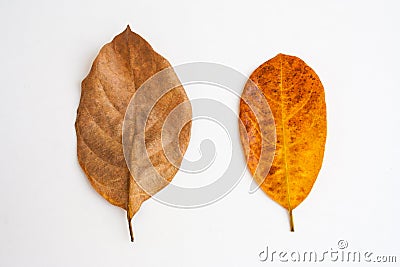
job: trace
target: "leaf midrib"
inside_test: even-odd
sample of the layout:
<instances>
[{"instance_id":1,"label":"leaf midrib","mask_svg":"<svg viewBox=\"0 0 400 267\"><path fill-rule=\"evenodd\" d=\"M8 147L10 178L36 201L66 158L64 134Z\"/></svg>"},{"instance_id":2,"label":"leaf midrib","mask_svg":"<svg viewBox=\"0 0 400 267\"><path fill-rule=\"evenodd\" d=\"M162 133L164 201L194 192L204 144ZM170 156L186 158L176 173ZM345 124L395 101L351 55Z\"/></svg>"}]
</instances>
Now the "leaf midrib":
<instances>
[{"instance_id":1,"label":"leaf midrib","mask_svg":"<svg viewBox=\"0 0 400 267\"><path fill-rule=\"evenodd\" d=\"M283 78L283 70L282 53L280 56L280 90L281 110L281 122L282 126L283 146L284 161L285 169L285 179L287 188L286 189L287 193L288 207L289 212L293 211L292 210L290 198L290 197L289 177L288 172L287 153L286 132L285 124L286 118L285 113L283 107Z\"/></svg>"}]
</instances>

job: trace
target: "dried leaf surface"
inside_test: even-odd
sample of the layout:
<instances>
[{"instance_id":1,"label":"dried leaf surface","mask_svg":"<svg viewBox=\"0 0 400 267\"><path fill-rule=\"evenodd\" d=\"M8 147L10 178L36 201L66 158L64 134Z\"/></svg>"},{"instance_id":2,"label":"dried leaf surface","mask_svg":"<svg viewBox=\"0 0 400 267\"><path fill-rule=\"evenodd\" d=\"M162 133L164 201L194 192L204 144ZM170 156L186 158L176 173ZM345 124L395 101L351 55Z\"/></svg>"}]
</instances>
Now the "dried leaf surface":
<instances>
[{"instance_id":1,"label":"dried leaf surface","mask_svg":"<svg viewBox=\"0 0 400 267\"><path fill-rule=\"evenodd\" d=\"M245 152L248 158L248 168L265 193L278 203L289 211L292 232L293 230L292 210L298 206L307 196L311 190L322 165L327 131L325 98L323 86L316 73L299 58L280 54L258 67L249 77L259 89L247 84L244 89L242 97L252 104L257 107L257 103L252 103L252 96L255 90L261 90L267 100L274 117L276 132L276 150L272 165L266 177L257 177L256 170L266 162L259 161L259 156L263 148L260 141L262 132L271 131L271 124L260 123L260 118L256 118L249 105L242 100L240 106L240 118L246 129L240 132Z\"/></svg>"},{"instance_id":2,"label":"dried leaf surface","mask_svg":"<svg viewBox=\"0 0 400 267\"><path fill-rule=\"evenodd\" d=\"M131 175L124 156L122 141L122 128L126 110L132 97L144 82L158 72L170 67L169 62L156 52L152 48L142 37L131 31L128 25L126 30L114 38L112 42L107 44L102 48L94 61L89 74L82 82L81 100L78 108L76 124L78 160L88 179L99 194L112 204L127 210L132 242L133 236L130 221L143 202L151 196L138 185ZM155 189L160 190L170 182L178 170L179 166L171 164L164 154L161 139L161 130L163 123L170 112L181 103L189 101L182 86L178 86L163 96L154 107L149 116L145 131L146 141L151 157L151 161L157 169L162 169L166 182L161 185L157 185ZM182 154L177 160L179 165L189 143L191 123L186 123L179 135L179 144ZM191 109L188 103L183 111L185 115L191 117ZM179 124L179 120L174 122Z\"/></svg>"}]
</instances>

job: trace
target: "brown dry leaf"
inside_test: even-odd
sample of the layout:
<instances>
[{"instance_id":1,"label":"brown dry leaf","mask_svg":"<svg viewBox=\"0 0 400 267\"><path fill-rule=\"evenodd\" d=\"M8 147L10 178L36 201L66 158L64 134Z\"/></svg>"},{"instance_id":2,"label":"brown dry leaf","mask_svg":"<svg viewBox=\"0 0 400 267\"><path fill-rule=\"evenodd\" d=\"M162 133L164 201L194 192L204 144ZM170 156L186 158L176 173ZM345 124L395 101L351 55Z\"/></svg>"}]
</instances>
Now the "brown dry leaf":
<instances>
[{"instance_id":1,"label":"brown dry leaf","mask_svg":"<svg viewBox=\"0 0 400 267\"><path fill-rule=\"evenodd\" d=\"M292 212L307 196L311 190L320 170L322 164L326 139L327 128L325 99L323 86L316 73L299 58L287 55L280 54L260 66L251 74L250 79L257 86L252 86L252 83L247 83L244 89L240 106L240 117L245 129L241 130L241 137L247 159L247 165L256 181L265 193L282 206L288 210L290 219L291 231L294 231ZM269 163L258 160L261 150L268 148L268 144L264 146L261 145L261 133L271 131L271 122L262 124L263 118L256 118L249 106L257 106L257 102L251 97L260 89L267 100L274 117L276 132L276 149L272 165L266 177L256 177L257 169Z\"/></svg>"},{"instance_id":2,"label":"brown dry leaf","mask_svg":"<svg viewBox=\"0 0 400 267\"><path fill-rule=\"evenodd\" d=\"M153 50L151 46L141 37L130 30L129 25L125 31L114 38L112 42L103 46L93 63L90 73L82 82L81 100L78 108L75 126L77 135L77 152L79 162L90 182L97 192L109 202L126 210L130 229L131 238L133 242L133 234L131 224L132 218L144 201L152 196L140 187L129 171L124 155L122 140L122 131L125 113L132 97L145 81L160 71L171 67L168 61ZM149 115L145 130L146 144L151 152L151 161L156 169L163 172L164 183L155 187L154 193L160 190L172 180L178 169L189 142L191 125L190 121L186 123L179 135L180 155L172 165L165 156L161 140L161 130L164 122L171 111L181 103L186 103L183 113L185 118L191 117L191 108L186 94L182 86L178 86L167 93L158 101ZM182 124L179 118L172 123ZM154 93L149 89L148 94Z\"/></svg>"}]
</instances>

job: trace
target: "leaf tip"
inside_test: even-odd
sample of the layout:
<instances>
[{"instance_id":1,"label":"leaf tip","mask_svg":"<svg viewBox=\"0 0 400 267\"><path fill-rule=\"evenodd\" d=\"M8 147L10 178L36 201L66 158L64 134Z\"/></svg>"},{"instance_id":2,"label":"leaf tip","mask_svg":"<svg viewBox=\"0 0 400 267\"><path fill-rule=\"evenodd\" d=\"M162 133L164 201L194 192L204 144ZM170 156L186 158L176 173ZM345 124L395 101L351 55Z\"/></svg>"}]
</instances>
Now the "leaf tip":
<instances>
[{"instance_id":1,"label":"leaf tip","mask_svg":"<svg viewBox=\"0 0 400 267\"><path fill-rule=\"evenodd\" d=\"M132 32L132 31L129 24L128 24L126 28L126 31Z\"/></svg>"},{"instance_id":2,"label":"leaf tip","mask_svg":"<svg viewBox=\"0 0 400 267\"><path fill-rule=\"evenodd\" d=\"M276 57L282 59L286 57L287 55L282 53L278 53Z\"/></svg>"}]
</instances>

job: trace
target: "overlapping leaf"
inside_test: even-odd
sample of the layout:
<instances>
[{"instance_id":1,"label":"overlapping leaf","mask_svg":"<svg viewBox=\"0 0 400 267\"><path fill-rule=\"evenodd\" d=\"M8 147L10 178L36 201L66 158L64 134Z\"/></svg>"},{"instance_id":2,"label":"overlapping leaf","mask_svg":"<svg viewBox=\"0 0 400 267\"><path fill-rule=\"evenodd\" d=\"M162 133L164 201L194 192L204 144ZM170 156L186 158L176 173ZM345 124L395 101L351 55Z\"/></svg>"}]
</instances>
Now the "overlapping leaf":
<instances>
[{"instance_id":1,"label":"overlapping leaf","mask_svg":"<svg viewBox=\"0 0 400 267\"><path fill-rule=\"evenodd\" d=\"M131 219L141 206L142 202L152 196L140 187L130 173L124 155L122 141L122 129L126 110L132 97L145 81L157 73L170 67L169 62L156 52L152 48L142 37L131 31L128 25L126 30L114 38L112 42L107 44L102 48L94 61L89 74L82 82L81 98L77 113L76 127L78 160L88 179L99 194L112 204L127 210L132 242L133 236L131 225ZM179 145L181 154L175 160L174 165L166 158L161 137L162 127L169 113L176 107L186 101L185 108L181 111L186 115L174 120L169 120L169 123L173 123L172 127L181 125L183 118L191 117L191 109L185 92L182 86L178 86L160 98L147 118L148 122L145 129L146 144L149 148L150 159L156 169L163 173L164 183L153 186L153 194L168 184L177 172L184 153L189 143L191 123L186 123L179 135ZM146 93L153 94L157 88L153 88Z\"/></svg>"}]
</instances>

